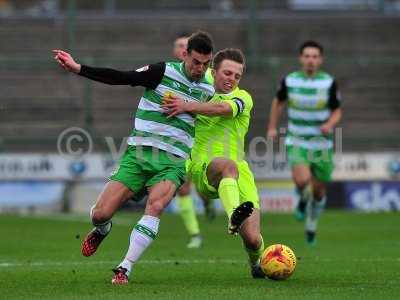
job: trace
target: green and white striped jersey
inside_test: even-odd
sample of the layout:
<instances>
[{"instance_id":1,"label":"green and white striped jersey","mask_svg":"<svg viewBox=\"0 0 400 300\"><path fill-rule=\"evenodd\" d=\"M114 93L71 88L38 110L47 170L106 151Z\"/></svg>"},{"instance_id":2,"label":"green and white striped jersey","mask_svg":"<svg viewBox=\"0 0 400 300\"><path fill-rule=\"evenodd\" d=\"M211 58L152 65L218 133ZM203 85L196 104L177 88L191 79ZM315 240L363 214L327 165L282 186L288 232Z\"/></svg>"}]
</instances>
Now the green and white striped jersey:
<instances>
[{"instance_id":1,"label":"green and white striped jersey","mask_svg":"<svg viewBox=\"0 0 400 300\"><path fill-rule=\"evenodd\" d=\"M194 137L194 129L195 117L186 113L181 114L174 117L168 118L160 106L162 101L163 96L169 93L179 96L187 101L192 101L205 102L211 99L214 93L213 85L204 78L198 82L191 81L185 74L184 65L182 62L167 62L157 66L153 65L142 68L142 70L159 68L162 76L157 76L159 81L158 84L153 84L152 89L147 87L139 103L134 122L134 128L131 135L128 140L128 144L150 146L161 149L181 157L187 158L193 145Z\"/></svg>"},{"instance_id":2,"label":"green and white striped jersey","mask_svg":"<svg viewBox=\"0 0 400 300\"><path fill-rule=\"evenodd\" d=\"M332 135L323 135L319 127L328 120L332 111L340 106L340 100L338 94L336 81L332 76L324 72L319 72L313 77L308 77L303 71L297 71L288 75L282 80L280 88L277 93L277 99L280 101L288 101L288 132L286 138L286 145L293 145L308 149L314 150L329 149L333 147L333 139Z\"/></svg>"}]
</instances>

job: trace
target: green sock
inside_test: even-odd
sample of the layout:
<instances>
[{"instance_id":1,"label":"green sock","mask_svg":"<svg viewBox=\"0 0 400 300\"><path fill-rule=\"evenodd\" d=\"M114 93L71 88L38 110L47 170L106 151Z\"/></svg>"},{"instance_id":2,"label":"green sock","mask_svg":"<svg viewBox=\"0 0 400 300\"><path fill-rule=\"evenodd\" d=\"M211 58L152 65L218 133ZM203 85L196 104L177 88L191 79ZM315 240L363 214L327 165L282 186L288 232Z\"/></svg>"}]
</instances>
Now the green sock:
<instances>
[{"instance_id":1,"label":"green sock","mask_svg":"<svg viewBox=\"0 0 400 300\"><path fill-rule=\"evenodd\" d=\"M190 235L196 235L200 234L199 224L198 223L193 203L192 199L190 195L186 195L188 196L178 196L176 197L180 215L181 215L184 225Z\"/></svg>"},{"instance_id":2,"label":"green sock","mask_svg":"<svg viewBox=\"0 0 400 300\"><path fill-rule=\"evenodd\" d=\"M248 254L250 264L253 265L257 263L258 263L259 259L261 256L264 250L264 243L263 238L260 234L261 242L259 248L255 250L247 248L244 244L245 248L245 249Z\"/></svg>"},{"instance_id":3,"label":"green sock","mask_svg":"<svg viewBox=\"0 0 400 300\"><path fill-rule=\"evenodd\" d=\"M228 216L230 218L235 208L239 206L240 202L239 201L239 191L238 187L237 180L233 178L224 178L220 181L219 185L218 190L219 197Z\"/></svg>"}]
</instances>

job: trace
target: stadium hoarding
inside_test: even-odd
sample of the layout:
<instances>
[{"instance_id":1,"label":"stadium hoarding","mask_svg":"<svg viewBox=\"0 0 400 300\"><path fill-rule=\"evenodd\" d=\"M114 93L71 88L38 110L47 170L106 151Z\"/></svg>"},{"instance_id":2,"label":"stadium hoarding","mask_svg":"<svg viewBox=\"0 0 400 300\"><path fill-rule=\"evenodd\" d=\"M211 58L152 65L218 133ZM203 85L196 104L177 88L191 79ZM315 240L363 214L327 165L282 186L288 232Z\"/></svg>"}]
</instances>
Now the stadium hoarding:
<instances>
[{"instance_id":1,"label":"stadium hoarding","mask_svg":"<svg viewBox=\"0 0 400 300\"><path fill-rule=\"evenodd\" d=\"M318 10L316 11L325 10L370 10L379 10L382 0L367 0L369 1L363 0L289 0L288 3L289 8L293 10Z\"/></svg>"},{"instance_id":2,"label":"stadium hoarding","mask_svg":"<svg viewBox=\"0 0 400 300\"><path fill-rule=\"evenodd\" d=\"M376 181L335 181L327 185L327 207L335 209L347 209L356 211L367 212L400 211L400 181L391 180ZM257 181L257 185L260 197L261 210L264 212L280 212L285 213L292 212L296 206L298 201L298 195L296 194L295 187L292 181L278 180L264 180Z\"/></svg>"},{"instance_id":3,"label":"stadium hoarding","mask_svg":"<svg viewBox=\"0 0 400 300\"><path fill-rule=\"evenodd\" d=\"M343 182L344 195L346 200L346 207L352 210L355 210L367 212L392 211L400 211L400 181L372 181L356 182Z\"/></svg>"},{"instance_id":4,"label":"stadium hoarding","mask_svg":"<svg viewBox=\"0 0 400 300\"><path fill-rule=\"evenodd\" d=\"M112 156L101 153L96 153L78 158L61 156L57 154L0 154L0 180L94 180L107 178L116 166L117 162ZM346 180L388 180L400 175L400 153L346 153L335 156L335 170L333 174L333 180L337 181ZM257 180L271 179L274 180L291 180L291 174L290 169L284 156L275 155L269 158L253 159L249 158L248 162Z\"/></svg>"},{"instance_id":5,"label":"stadium hoarding","mask_svg":"<svg viewBox=\"0 0 400 300\"><path fill-rule=\"evenodd\" d=\"M333 176L333 181L352 180L371 180L375 179L380 180L388 180L398 177L400 173L400 153L396 152L388 152L384 153L346 153L334 156L335 168ZM278 156L271 156L269 160L265 158L259 159L249 159L248 161L251 168L254 173L256 179L270 179L274 180L291 179L291 175L290 168L286 160L282 157L277 155Z\"/></svg>"},{"instance_id":6,"label":"stadium hoarding","mask_svg":"<svg viewBox=\"0 0 400 300\"><path fill-rule=\"evenodd\" d=\"M37 212L59 212L63 210L64 206L64 194L66 186L65 182L50 181L19 181L17 182L0 182L0 212L30 212L28 213Z\"/></svg>"},{"instance_id":7,"label":"stadium hoarding","mask_svg":"<svg viewBox=\"0 0 400 300\"><path fill-rule=\"evenodd\" d=\"M109 175L114 168L116 163L109 156L102 154L93 154L79 158L68 158L55 154L0 154L0 180L83 180L88 179L90 180L103 179Z\"/></svg>"},{"instance_id":8,"label":"stadium hoarding","mask_svg":"<svg viewBox=\"0 0 400 300\"><path fill-rule=\"evenodd\" d=\"M256 182L260 199L260 208L262 212L274 212L285 213L292 212L296 206L298 201L298 197L296 193L294 183L290 180L261 180Z\"/></svg>"},{"instance_id":9,"label":"stadium hoarding","mask_svg":"<svg viewBox=\"0 0 400 300\"><path fill-rule=\"evenodd\" d=\"M87 199L95 199L105 181L117 165L111 156L99 153L87 155L81 158L70 158L54 154L0 154L0 183L24 184L28 181L37 182L60 182L64 184L69 181L73 185L68 185L69 194L73 195L74 201L70 201L70 210L82 212L87 210ZM400 153L348 153L336 158L336 168L333 182L328 185L328 207L358 209L365 211L384 210L389 206L398 209L398 201L396 197L400 194L395 184L380 183L399 177L400 172ZM262 211L277 212L291 212L298 201L288 165L279 156L269 160L249 160L249 165L253 169L259 192ZM14 201L13 193L0 193L0 198L4 199L6 204ZM22 187L26 194L35 193L35 187L29 184ZM193 191L197 212L202 212L201 202ZM167 211L176 212L176 205L172 202ZM389 201L390 204L384 204L378 201L379 188L381 192L382 202ZM222 211L219 201L216 201L216 209ZM36 203L40 206L40 201L36 202L32 197L31 207ZM378 185L371 185L372 180L376 180ZM2 191L11 191L9 186ZM30 192L26 192L27 187L33 190ZM56 200L60 203L61 196ZM356 185L357 181L362 185ZM14 188L18 189L17 184Z\"/></svg>"}]
</instances>

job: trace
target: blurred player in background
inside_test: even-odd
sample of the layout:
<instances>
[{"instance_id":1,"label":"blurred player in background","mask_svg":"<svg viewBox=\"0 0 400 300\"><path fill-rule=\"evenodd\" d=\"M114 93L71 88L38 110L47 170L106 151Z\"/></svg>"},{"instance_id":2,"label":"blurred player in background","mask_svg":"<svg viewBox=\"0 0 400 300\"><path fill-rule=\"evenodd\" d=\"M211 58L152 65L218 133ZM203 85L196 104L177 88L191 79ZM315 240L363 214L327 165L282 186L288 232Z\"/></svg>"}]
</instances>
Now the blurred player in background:
<instances>
[{"instance_id":1,"label":"blurred player in background","mask_svg":"<svg viewBox=\"0 0 400 300\"><path fill-rule=\"evenodd\" d=\"M105 186L91 210L91 219L95 228L87 235L82 244L82 255L87 256L93 255L103 240L109 233L112 227L111 218L118 208L125 202L146 190L148 197L144 214L132 231L128 250L124 259L113 272L112 284L127 284L133 266L157 236L161 214L185 179L185 161L189 154L194 140L194 117L188 114L181 114L168 119L160 106L163 95L177 92L186 99L192 101L208 101L214 94L214 87L206 81L204 76L212 58L213 44L210 36L203 32L197 32L190 37L184 62L165 62L149 65L133 71L120 71L112 69L90 67L76 63L71 55L61 50L53 50L56 61L66 70L99 82L116 85L144 86L146 89L139 103L135 118L135 125L131 135L128 140L129 146L120 161L119 165L110 177L110 181Z\"/></svg>"},{"instance_id":2,"label":"blurred player in background","mask_svg":"<svg viewBox=\"0 0 400 300\"><path fill-rule=\"evenodd\" d=\"M191 181L188 177L186 181L177 192L176 200L179 212L185 227L190 236L190 240L186 247L190 248L199 248L202 244L202 238L194 204L191 194ZM185 57L187 54L187 43L190 35L183 33L174 40L172 54L180 61L184 61ZM210 219L215 219L215 210L213 204L213 202L206 199L202 199L205 207L206 216ZM214 81L210 79L211 72L209 67L206 73L206 77L211 83Z\"/></svg>"},{"instance_id":3,"label":"blurred player in background","mask_svg":"<svg viewBox=\"0 0 400 300\"><path fill-rule=\"evenodd\" d=\"M175 58L180 61L183 61L187 52L187 46L190 35L186 33L182 33L176 37L173 43L173 46L172 53Z\"/></svg>"},{"instance_id":4,"label":"blurred player in background","mask_svg":"<svg viewBox=\"0 0 400 300\"><path fill-rule=\"evenodd\" d=\"M233 234L240 233L249 258L252 276L257 279L266 277L259 267L259 259L264 249L263 239L260 230L259 198L253 175L244 159L245 155L244 148L244 140L248 130L250 115L253 105L252 97L244 90L240 89L238 85L243 74L245 66L245 59L243 53L238 49L227 48L218 52L213 59L213 67L214 85L216 93L210 102L206 103L185 102L177 97L165 98L163 106L170 117L185 112L196 114L195 141L191 154L191 162L189 166L189 173L196 187L198 193L207 199L220 199L230 221L228 228L229 233ZM242 210L240 214L234 214L238 209ZM232 222L235 217L241 219Z\"/></svg>"},{"instance_id":5,"label":"blurred player in background","mask_svg":"<svg viewBox=\"0 0 400 300\"><path fill-rule=\"evenodd\" d=\"M330 75L320 70L323 60L323 48L318 42L308 41L301 45L299 59L302 70L291 73L282 79L280 87L272 103L267 136L273 139L277 137L277 126L286 102L288 106L288 132L286 138L287 154L293 177L299 196L299 201L295 213L296 218L301 221L306 219L305 228L306 239L309 244L315 244L316 240L317 221L326 203L326 185L330 180L334 168L333 159L333 129L340 120L342 113L336 80Z\"/></svg>"}]
</instances>

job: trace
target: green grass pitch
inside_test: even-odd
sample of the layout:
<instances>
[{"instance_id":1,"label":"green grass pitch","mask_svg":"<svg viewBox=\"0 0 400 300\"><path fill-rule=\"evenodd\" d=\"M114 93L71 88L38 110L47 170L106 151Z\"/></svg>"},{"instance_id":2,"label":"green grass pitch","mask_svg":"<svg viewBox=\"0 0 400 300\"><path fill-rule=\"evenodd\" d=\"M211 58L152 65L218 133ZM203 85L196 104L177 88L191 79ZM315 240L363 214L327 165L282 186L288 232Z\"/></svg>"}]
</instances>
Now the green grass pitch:
<instances>
[{"instance_id":1,"label":"green grass pitch","mask_svg":"<svg viewBox=\"0 0 400 300\"><path fill-rule=\"evenodd\" d=\"M285 281L255 280L250 277L245 255L239 238L226 235L226 220L221 216L211 223L200 217L205 242L202 249L186 250L185 245L187 238L178 216L168 215L163 216L157 239L135 267L128 286L112 286L110 282L113 268L123 256L127 247L131 227L139 218L138 214L117 214L112 232L93 257L83 258L80 253L81 239L91 227L87 219L81 216L19 217L0 214L0 299L219 299L396 299L400 294L400 216L394 213L362 214L339 212L327 212L321 220L318 244L312 248L308 247L303 240L303 226L295 221L290 215L263 215L262 226L266 244L283 243L291 247L299 258L297 269L292 277Z\"/></svg>"}]
</instances>

